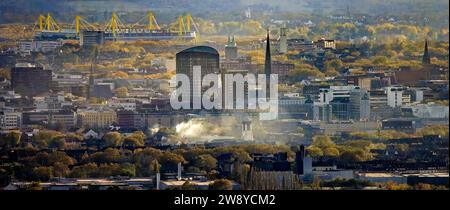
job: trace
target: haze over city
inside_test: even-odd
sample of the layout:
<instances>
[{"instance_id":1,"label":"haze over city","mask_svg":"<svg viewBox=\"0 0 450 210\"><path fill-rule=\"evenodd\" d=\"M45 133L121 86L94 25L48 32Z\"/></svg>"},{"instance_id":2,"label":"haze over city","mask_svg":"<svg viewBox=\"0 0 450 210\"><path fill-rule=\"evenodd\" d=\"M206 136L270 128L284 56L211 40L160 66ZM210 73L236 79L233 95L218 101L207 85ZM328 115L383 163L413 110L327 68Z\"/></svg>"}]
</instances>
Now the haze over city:
<instances>
[{"instance_id":1,"label":"haze over city","mask_svg":"<svg viewBox=\"0 0 450 210\"><path fill-rule=\"evenodd\" d=\"M449 3L445 0L279 0L275 1L251 0L160 0L156 1L84 0L1 0L0 5L0 189L6 190L311 190L448 190L449 138L448 76L449 72ZM252 76L266 80L248 80Z\"/></svg>"}]
</instances>

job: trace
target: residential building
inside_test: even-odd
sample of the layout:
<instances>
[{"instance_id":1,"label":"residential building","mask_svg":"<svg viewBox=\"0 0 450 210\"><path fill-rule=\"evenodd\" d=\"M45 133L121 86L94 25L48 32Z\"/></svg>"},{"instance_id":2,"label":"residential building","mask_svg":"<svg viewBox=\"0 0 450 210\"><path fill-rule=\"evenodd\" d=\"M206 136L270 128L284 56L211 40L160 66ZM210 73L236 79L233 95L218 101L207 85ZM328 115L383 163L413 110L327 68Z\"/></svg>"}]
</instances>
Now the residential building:
<instances>
[{"instance_id":1,"label":"residential building","mask_svg":"<svg viewBox=\"0 0 450 210\"><path fill-rule=\"evenodd\" d=\"M391 107L395 108L396 107L400 107L403 105L409 104L411 102L410 95L406 93L407 88L403 87L394 86L390 87L387 87L386 90L387 100L387 104Z\"/></svg>"},{"instance_id":2,"label":"residential building","mask_svg":"<svg viewBox=\"0 0 450 210\"><path fill-rule=\"evenodd\" d=\"M336 45L334 40L329 39L325 39L323 38L321 39L316 42L316 46L321 49L332 49L332 50L336 49Z\"/></svg>"},{"instance_id":3,"label":"residential building","mask_svg":"<svg viewBox=\"0 0 450 210\"><path fill-rule=\"evenodd\" d=\"M17 129L21 127L22 119L22 113L13 110L5 109L1 109L0 112L0 129L2 130Z\"/></svg>"},{"instance_id":4,"label":"residential building","mask_svg":"<svg viewBox=\"0 0 450 210\"><path fill-rule=\"evenodd\" d=\"M23 55L27 55L33 52L41 52L45 53L53 51L57 48L62 46L64 44L60 41L47 41L35 40L31 40L27 41L23 40L24 41L19 41L19 53Z\"/></svg>"},{"instance_id":5,"label":"residential building","mask_svg":"<svg viewBox=\"0 0 450 210\"><path fill-rule=\"evenodd\" d=\"M111 125L117 121L117 116L115 111L111 109L101 108L92 108L94 109L80 110L77 111L80 122L79 123L81 126L91 128L98 128L102 129L107 128Z\"/></svg>"}]
</instances>

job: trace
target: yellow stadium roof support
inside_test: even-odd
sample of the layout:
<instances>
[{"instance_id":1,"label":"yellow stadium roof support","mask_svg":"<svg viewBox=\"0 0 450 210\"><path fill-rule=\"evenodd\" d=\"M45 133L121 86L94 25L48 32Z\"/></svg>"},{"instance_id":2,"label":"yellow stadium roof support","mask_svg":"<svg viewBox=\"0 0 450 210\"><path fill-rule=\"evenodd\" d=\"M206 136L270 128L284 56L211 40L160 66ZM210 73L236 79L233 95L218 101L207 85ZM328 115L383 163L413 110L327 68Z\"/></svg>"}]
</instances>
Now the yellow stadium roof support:
<instances>
[{"instance_id":1,"label":"yellow stadium roof support","mask_svg":"<svg viewBox=\"0 0 450 210\"><path fill-rule=\"evenodd\" d=\"M186 26L187 26L186 28L187 32L191 32L191 24L192 18L191 14L187 14L186 17Z\"/></svg>"},{"instance_id":2,"label":"yellow stadium roof support","mask_svg":"<svg viewBox=\"0 0 450 210\"><path fill-rule=\"evenodd\" d=\"M149 30L151 31L156 29L157 30L161 29L160 28L153 13L150 10L147 15L149 23Z\"/></svg>"},{"instance_id":3,"label":"yellow stadium roof support","mask_svg":"<svg viewBox=\"0 0 450 210\"><path fill-rule=\"evenodd\" d=\"M118 25L117 22L117 15L114 11L112 14L111 23L111 29L113 32L114 37L116 35L117 25Z\"/></svg>"},{"instance_id":4,"label":"yellow stadium roof support","mask_svg":"<svg viewBox=\"0 0 450 210\"><path fill-rule=\"evenodd\" d=\"M52 17L50 13L47 13L46 22L45 24L47 32L48 31L60 31L60 28L56 22ZM40 22L42 22L44 21L41 21L41 17L40 20ZM43 24L40 24L40 28L42 25Z\"/></svg>"},{"instance_id":5,"label":"yellow stadium roof support","mask_svg":"<svg viewBox=\"0 0 450 210\"><path fill-rule=\"evenodd\" d=\"M44 29L44 24L45 26L44 20L45 22L45 16L43 15L39 15L39 30L42 32Z\"/></svg>"},{"instance_id":6,"label":"yellow stadium roof support","mask_svg":"<svg viewBox=\"0 0 450 210\"><path fill-rule=\"evenodd\" d=\"M186 16L186 31L188 32L192 32L194 31L199 35L200 32L191 14L188 13ZM194 30L192 30L192 25L194 28Z\"/></svg>"},{"instance_id":7,"label":"yellow stadium roof support","mask_svg":"<svg viewBox=\"0 0 450 210\"><path fill-rule=\"evenodd\" d=\"M159 26L153 13L154 12L148 11L146 16L143 17L138 21L131 26L131 28L142 28L140 27L144 25L143 21L144 22L148 22L149 23L145 23L145 28L151 31L156 30L160 30L160 26Z\"/></svg>"},{"instance_id":8,"label":"yellow stadium roof support","mask_svg":"<svg viewBox=\"0 0 450 210\"><path fill-rule=\"evenodd\" d=\"M77 34L81 33L80 32L80 19L81 17L77 15L76 17L75 15L75 29Z\"/></svg>"},{"instance_id":9,"label":"yellow stadium roof support","mask_svg":"<svg viewBox=\"0 0 450 210\"><path fill-rule=\"evenodd\" d=\"M183 18L184 20L183 16L179 16L178 21L178 28L179 26L178 30L179 36L182 36L184 31L184 22Z\"/></svg>"},{"instance_id":10,"label":"yellow stadium roof support","mask_svg":"<svg viewBox=\"0 0 450 210\"><path fill-rule=\"evenodd\" d=\"M123 28L124 26L115 12L113 12L111 18L110 22L107 25L105 29L106 30L111 30L113 34L113 36L115 36L117 35L118 29Z\"/></svg>"},{"instance_id":11,"label":"yellow stadium roof support","mask_svg":"<svg viewBox=\"0 0 450 210\"><path fill-rule=\"evenodd\" d=\"M77 15L76 17L75 15L75 22L74 22L76 33L78 34L80 33L82 29L87 30L98 30L95 26L91 24L87 21L81 16Z\"/></svg>"}]
</instances>

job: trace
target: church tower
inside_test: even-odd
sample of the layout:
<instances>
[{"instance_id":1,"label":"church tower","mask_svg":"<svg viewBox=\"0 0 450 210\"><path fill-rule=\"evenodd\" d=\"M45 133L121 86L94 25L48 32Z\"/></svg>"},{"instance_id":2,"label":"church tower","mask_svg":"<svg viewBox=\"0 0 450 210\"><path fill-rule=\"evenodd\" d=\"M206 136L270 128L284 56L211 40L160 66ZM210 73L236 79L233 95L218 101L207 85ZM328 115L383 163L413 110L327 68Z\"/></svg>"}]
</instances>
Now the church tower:
<instances>
[{"instance_id":1,"label":"church tower","mask_svg":"<svg viewBox=\"0 0 450 210\"><path fill-rule=\"evenodd\" d=\"M265 59L265 70L264 72L267 78L270 78L271 70L272 72L271 63L271 56L270 43L270 39L269 30L267 30L266 46Z\"/></svg>"},{"instance_id":2,"label":"church tower","mask_svg":"<svg viewBox=\"0 0 450 210\"><path fill-rule=\"evenodd\" d=\"M264 71L266 78L266 95L269 99L270 95L270 77L272 72L271 59L270 41L269 28L267 31L266 45L265 60Z\"/></svg>"},{"instance_id":3,"label":"church tower","mask_svg":"<svg viewBox=\"0 0 450 210\"><path fill-rule=\"evenodd\" d=\"M422 60L422 64L431 64L431 61L428 49L428 42L429 41L425 40L425 44L423 57Z\"/></svg>"},{"instance_id":4,"label":"church tower","mask_svg":"<svg viewBox=\"0 0 450 210\"><path fill-rule=\"evenodd\" d=\"M225 59L228 60L237 59L238 57L238 50L234 35L231 38L229 35L228 40L228 41L225 47Z\"/></svg>"}]
</instances>

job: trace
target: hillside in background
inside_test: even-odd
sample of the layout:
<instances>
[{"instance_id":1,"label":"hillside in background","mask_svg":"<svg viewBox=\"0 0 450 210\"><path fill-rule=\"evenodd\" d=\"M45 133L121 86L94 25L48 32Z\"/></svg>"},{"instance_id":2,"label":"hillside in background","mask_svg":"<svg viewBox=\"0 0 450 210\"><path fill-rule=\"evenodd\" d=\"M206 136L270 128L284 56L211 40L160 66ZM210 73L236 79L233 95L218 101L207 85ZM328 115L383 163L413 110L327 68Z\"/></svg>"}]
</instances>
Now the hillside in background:
<instances>
[{"instance_id":1,"label":"hillside in background","mask_svg":"<svg viewBox=\"0 0 450 210\"><path fill-rule=\"evenodd\" d=\"M35 20L35 16L41 13L51 12L60 19L71 19L66 16L80 13L94 15L101 19L104 14L113 11L136 12L142 12L148 10L154 11L163 17L175 17L180 14L185 12L189 12L198 17L205 18L210 18L219 22L221 18L242 17L246 8L251 8L255 14L262 13L269 13L276 16L282 12L288 12L320 15L339 14L344 14L348 11L353 13L371 15L375 16L380 15L400 15L423 16L434 16L437 18L429 17L429 18L448 22L449 10L449 2L446 0L323 0L319 1L315 0L154 0L150 1L146 0L68 0L64 1L58 0L2 0L0 3L0 23L19 22L29 22Z\"/></svg>"}]
</instances>

